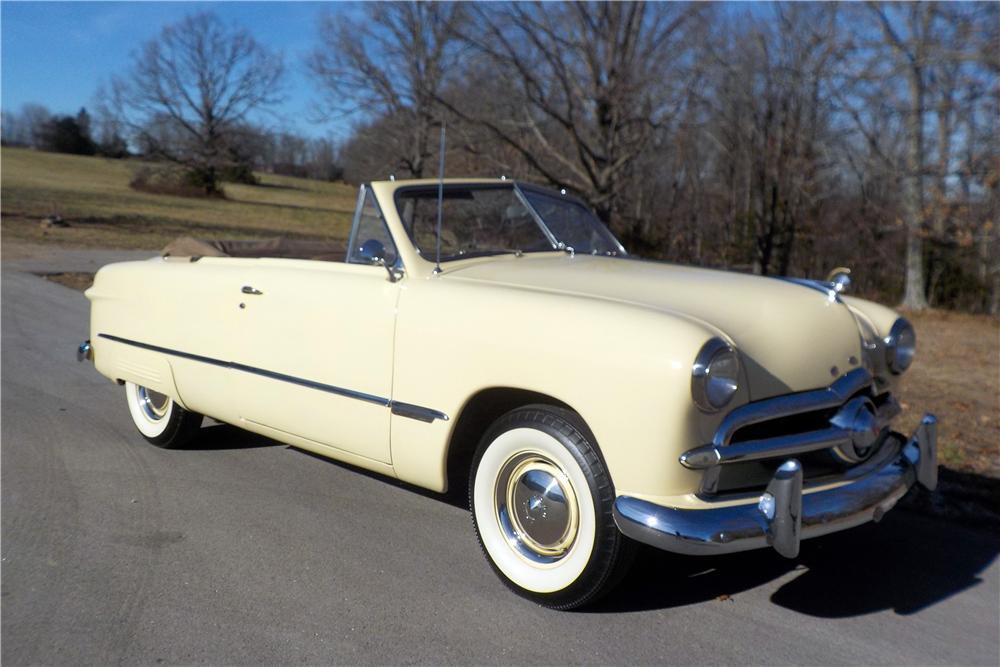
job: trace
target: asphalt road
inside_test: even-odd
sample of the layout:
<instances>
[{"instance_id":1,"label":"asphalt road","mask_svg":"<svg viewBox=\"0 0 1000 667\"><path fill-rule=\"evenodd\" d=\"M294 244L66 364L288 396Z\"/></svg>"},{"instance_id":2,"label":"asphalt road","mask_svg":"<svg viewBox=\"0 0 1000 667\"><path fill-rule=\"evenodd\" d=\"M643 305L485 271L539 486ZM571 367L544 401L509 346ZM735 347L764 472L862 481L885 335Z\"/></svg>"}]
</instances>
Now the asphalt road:
<instances>
[{"instance_id":1,"label":"asphalt road","mask_svg":"<svg viewBox=\"0 0 1000 667\"><path fill-rule=\"evenodd\" d=\"M1000 537L896 511L879 524L804 543L801 558L793 563L767 551L701 560L645 551L621 589L594 609L570 613L547 611L508 593L479 554L468 513L459 503L364 473L225 426L207 426L191 450L162 451L143 442L130 422L121 389L74 359L75 345L87 336L88 304L81 294L18 270L26 263L5 262L2 278L2 654L3 664L214 663L821 663L997 665L1000 660Z\"/></svg>"}]
</instances>

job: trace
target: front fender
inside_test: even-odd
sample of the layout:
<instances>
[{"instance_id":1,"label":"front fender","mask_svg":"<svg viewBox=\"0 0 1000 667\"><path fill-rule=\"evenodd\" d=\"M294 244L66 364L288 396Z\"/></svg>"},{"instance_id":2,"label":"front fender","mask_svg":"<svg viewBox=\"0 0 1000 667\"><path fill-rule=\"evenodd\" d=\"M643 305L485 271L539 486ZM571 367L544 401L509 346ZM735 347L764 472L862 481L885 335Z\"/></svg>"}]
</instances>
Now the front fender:
<instances>
[{"instance_id":1,"label":"front fender","mask_svg":"<svg viewBox=\"0 0 1000 667\"><path fill-rule=\"evenodd\" d=\"M410 283L400 300L396 331L393 399L428 406L456 417L470 397L489 387L513 387L550 396L578 411L594 433L617 491L669 496L697 486L697 474L678 465L678 456L714 430L718 416L705 416L694 406L690 392L691 365L699 348L717 333L704 325L646 307L574 295L554 294L514 287L432 279ZM394 416L392 424L392 462L399 478L433 489L444 489L447 451L457 418L426 423Z\"/></svg>"}]
</instances>

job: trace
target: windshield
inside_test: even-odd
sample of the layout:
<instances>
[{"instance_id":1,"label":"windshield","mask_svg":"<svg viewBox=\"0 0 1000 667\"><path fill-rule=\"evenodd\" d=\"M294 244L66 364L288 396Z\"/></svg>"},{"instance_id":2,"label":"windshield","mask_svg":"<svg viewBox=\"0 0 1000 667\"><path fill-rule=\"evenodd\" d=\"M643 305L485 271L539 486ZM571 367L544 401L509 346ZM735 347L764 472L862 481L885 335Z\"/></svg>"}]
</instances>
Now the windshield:
<instances>
[{"instance_id":1,"label":"windshield","mask_svg":"<svg viewBox=\"0 0 1000 667\"><path fill-rule=\"evenodd\" d=\"M594 215L590 210L580 203L571 199L548 194L530 189L523 189L525 197L553 236L560 242L580 253L613 255L624 254L620 245L611 233Z\"/></svg>"},{"instance_id":2,"label":"windshield","mask_svg":"<svg viewBox=\"0 0 1000 667\"><path fill-rule=\"evenodd\" d=\"M607 229L583 206L573 201L530 190L523 193L511 185L478 185L446 184L443 191L441 228L441 261L446 261L493 254L543 252L570 246L577 252L604 254L619 254L620 246ZM403 187L395 193L395 203L406 232L420 254L429 258L435 257L438 202L438 186ZM545 225L540 224L525 199L533 206Z\"/></svg>"},{"instance_id":3,"label":"windshield","mask_svg":"<svg viewBox=\"0 0 1000 667\"><path fill-rule=\"evenodd\" d=\"M444 188L442 208L441 239L441 260L445 261L473 256L514 252L552 251L555 247L513 189L509 186L493 187L448 186ZM436 235L438 200L438 186L430 186L399 190L395 196L397 209L406 231L419 252L426 257L434 257L436 253Z\"/></svg>"}]
</instances>

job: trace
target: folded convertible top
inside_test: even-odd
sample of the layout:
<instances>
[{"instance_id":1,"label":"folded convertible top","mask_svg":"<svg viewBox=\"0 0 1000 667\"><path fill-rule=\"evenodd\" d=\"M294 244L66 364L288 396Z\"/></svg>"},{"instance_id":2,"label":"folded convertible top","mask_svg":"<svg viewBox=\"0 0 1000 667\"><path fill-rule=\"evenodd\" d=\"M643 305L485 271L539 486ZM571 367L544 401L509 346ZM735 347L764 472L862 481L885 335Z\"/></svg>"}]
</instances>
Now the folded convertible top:
<instances>
[{"instance_id":1,"label":"folded convertible top","mask_svg":"<svg viewBox=\"0 0 1000 667\"><path fill-rule=\"evenodd\" d=\"M184 236L176 239L166 246L161 253L163 257L227 257L260 258L265 257L327 261L345 261L346 249L342 242L332 241L292 239L281 237L263 240L207 240Z\"/></svg>"}]
</instances>

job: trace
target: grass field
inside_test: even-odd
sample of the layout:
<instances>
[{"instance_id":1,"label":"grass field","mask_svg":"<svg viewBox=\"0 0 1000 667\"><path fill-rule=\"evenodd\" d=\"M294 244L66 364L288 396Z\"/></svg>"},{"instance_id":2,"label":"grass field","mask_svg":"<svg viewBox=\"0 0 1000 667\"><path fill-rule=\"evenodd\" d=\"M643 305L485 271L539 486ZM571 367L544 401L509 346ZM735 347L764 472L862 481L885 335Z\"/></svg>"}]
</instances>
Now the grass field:
<instances>
[{"instance_id":1,"label":"grass field","mask_svg":"<svg viewBox=\"0 0 1000 667\"><path fill-rule=\"evenodd\" d=\"M196 199L145 194L127 187L131 174L141 163L41 153L28 150L4 148L0 154L0 190L2 209L0 228L4 245L22 242L88 247L159 249L179 235L237 238L283 235L347 239L356 190L343 185L262 174L262 186L226 185L226 200ZM934 411L940 418L940 461L952 470L1000 479L1000 319L941 311L909 315L918 331L919 351L900 398L905 408L899 430L912 431L924 411ZM59 274L50 278L81 290L89 284L90 274ZM62 216L72 226L45 230L38 225L42 217L54 214Z\"/></svg>"},{"instance_id":2,"label":"grass field","mask_svg":"<svg viewBox=\"0 0 1000 667\"><path fill-rule=\"evenodd\" d=\"M144 165L140 162L55 154L7 147L0 150L0 230L3 240L91 247L158 249L180 235L214 238L257 238L284 235L302 238L347 239L357 190L342 184L260 174L261 186L225 184L226 199L206 199L147 194L128 187L133 172ZM42 229L40 221L51 214L61 216L70 227Z\"/></svg>"}]
</instances>

